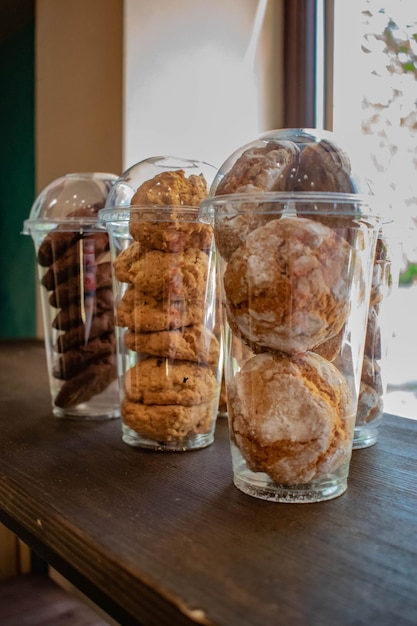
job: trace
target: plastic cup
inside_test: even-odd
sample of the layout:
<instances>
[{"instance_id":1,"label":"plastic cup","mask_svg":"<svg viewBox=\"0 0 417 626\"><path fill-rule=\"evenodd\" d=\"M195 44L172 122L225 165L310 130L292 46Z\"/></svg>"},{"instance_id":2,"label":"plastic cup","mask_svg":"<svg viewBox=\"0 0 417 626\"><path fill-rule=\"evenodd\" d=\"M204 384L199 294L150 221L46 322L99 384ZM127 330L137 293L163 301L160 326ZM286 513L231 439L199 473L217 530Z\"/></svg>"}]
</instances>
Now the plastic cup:
<instances>
[{"instance_id":1,"label":"plastic cup","mask_svg":"<svg viewBox=\"0 0 417 626\"><path fill-rule=\"evenodd\" d=\"M316 502L341 496L347 487L360 384L373 264L379 219L374 215L367 201L354 194L328 193L285 193L268 192L217 196L202 202L200 218L213 225L219 258L218 267L224 313L225 367L228 413L234 485L246 494L278 502Z\"/></svg>"},{"instance_id":2,"label":"plastic cup","mask_svg":"<svg viewBox=\"0 0 417 626\"><path fill-rule=\"evenodd\" d=\"M198 207L147 206L108 207L99 213L99 219L109 232L113 262L122 427L122 440L132 446L158 450L183 451L204 448L213 442L218 409L222 372L222 350L219 308L216 304L216 272L214 238L211 226L197 222Z\"/></svg>"},{"instance_id":3,"label":"plastic cup","mask_svg":"<svg viewBox=\"0 0 417 626\"><path fill-rule=\"evenodd\" d=\"M24 233L32 236L36 253L47 365L53 413L56 417L89 420L99 420L120 417L117 377L112 280L108 234L97 226L97 211L104 206L109 189L117 178L114 174L88 173L75 173L66 175L50 183L37 197L32 207L29 219L24 222Z\"/></svg>"},{"instance_id":4,"label":"plastic cup","mask_svg":"<svg viewBox=\"0 0 417 626\"><path fill-rule=\"evenodd\" d=\"M377 442L384 411L384 401L387 390L387 360L393 335L395 312L392 307L394 294L398 286L401 251L401 245L398 233L394 224L387 224L378 234L372 276L370 299L364 350L364 354L353 445L353 449L360 449L369 447Z\"/></svg>"}]
</instances>

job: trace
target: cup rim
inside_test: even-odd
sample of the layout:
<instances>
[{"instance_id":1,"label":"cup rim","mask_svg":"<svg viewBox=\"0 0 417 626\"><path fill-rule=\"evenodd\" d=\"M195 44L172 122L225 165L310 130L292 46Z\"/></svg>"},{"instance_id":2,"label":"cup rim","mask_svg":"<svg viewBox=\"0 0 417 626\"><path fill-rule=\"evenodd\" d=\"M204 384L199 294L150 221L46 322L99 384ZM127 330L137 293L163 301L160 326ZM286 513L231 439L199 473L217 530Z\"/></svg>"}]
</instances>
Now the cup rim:
<instances>
[{"instance_id":1,"label":"cup rim","mask_svg":"<svg viewBox=\"0 0 417 626\"><path fill-rule=\"evenodd\" d=\"M376 210L377 202L376 197L359 194L335 192L254 192L241 193L213 196L202 201L200 208L200 219L203 221L215 219L217 210L230 205L235 205L234 210L239 210L243 213L247 212L272 213L275 207L277 212L287 215L307 216L313 214L319 216L354 216L358 218L371 220L378 224L382 219L380 213ZM253 206L258 203L259 207Z\"/></svg>"},{"instance_id":2,"label":"cup rim","mask_svg":"<svg viewBox=\"0 0 417 626\"><path fill-rule=\"evenodd\" d=\"M144 217L150 214L150 221L171 221L174 219L181 221L186 221L192 217L194 222L199 215L200 207L196 205L158 205L150 204L148 205L138 205L106 207L98 211L98 223L102 225L113 223L128 222L132 214L140 215Z\"/></svg>"},{"instance_id":3,"label":"cup rim","mask_svg":"<svg viewBox=\"0 0 417 626\"><path fill-rule=\"evenodd\" d=\"M215 196L210 197L202 201L201 205L219 204L223 204L234 201L237 202L262 202L266 201L271 202L278 202L289 201L332 203L338 202L366 204L372 207L376 202L376 198L373 196L362 194L338 192L331 192L309 191L300 192L296 191L255 191L251 192L240 192Z\"/></svg>"},{"instance_id":4,"label":"cup rim","mask_svg":"<svg viewBox=\"0 0 417 626\"><path fill-rule=\"evenodd\" d=\"M45 231L54 229L59 226L63 230L78 230L86 227L89 231L92 228L101 228L98 222L97 218L78 217L68 218L46 218L30 219L24 220L21 234L30 235L36 231L44 232Z\"/></svg>"}]
</instances>

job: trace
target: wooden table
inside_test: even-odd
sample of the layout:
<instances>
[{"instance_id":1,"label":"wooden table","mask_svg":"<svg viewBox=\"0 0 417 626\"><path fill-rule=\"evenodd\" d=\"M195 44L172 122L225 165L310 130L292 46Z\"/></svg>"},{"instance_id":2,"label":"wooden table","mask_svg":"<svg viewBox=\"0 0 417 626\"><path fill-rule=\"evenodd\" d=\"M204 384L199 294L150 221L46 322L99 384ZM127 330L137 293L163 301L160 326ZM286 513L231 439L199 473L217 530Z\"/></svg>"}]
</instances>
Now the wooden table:
<instances>
[{"instance_id":1,"label":"wooden table","mask_svg":"<svg viewBox=\"0 0 417 626\"><path fill-rule=\"evenodd\" d=\"M0 343L0 519L35 551L122 624L164 626L197 624L223 626L354 626L363 625L394 626L417 625L417 421L386 415L376 446L353 453L348 491L336 500L315 504L278 504L254 499L239 492L233 485L226 421L219 419L215 443L205 450L183 453L159 453L131 448L121 441L120 421L79 423L52 417L43 344L35 341Z\"/></svg>"}]
</instances>

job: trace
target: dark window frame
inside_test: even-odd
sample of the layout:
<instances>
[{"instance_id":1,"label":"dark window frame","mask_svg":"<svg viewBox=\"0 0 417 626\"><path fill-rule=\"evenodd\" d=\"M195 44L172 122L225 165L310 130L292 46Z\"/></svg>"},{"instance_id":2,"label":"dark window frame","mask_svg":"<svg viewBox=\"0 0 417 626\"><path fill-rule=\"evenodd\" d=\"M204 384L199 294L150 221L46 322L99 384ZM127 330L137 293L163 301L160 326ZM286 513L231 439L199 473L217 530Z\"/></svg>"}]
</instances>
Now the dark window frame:
<instances>
[{"instance_id":1,"label":"dark window frame","mask_svg":"<svg viewBox=\"0 0 417 626\"><path fill-rule=\"evenodd\" d=\"M284 85L284 104L283 121L286 128L313 128L322 127L332 130L333 47L333 34L334 0L322 0L321 7L322 28L320 33L323 38L322 45L323 55L319 58L318 51L318 24L319 14L318 5L321 0L283 0L283 36L284 48L283 63ZM317 75L318 63L321 63L322 84L318 86ZM323 102L322 111L317 110L318 94ZM322 90L319 95L317 89Z\"/></svg>"}]
</instances>

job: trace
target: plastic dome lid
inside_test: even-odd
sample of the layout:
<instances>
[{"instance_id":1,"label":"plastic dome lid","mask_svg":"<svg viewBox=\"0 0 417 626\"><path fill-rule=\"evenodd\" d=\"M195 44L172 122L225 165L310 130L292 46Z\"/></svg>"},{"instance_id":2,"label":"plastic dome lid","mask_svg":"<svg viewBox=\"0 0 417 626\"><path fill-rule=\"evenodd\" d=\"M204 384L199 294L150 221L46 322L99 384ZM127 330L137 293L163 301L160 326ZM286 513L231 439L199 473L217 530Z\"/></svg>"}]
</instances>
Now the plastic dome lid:
<instances>
[{"instance_id":1,"label":"plastic dome lid","mask_svg":"<svg viewBox=\"0 0 417 626\"><path fill-rule=\"evenodd\" d=\"M49 183L39 194L32 205L29 217L24 223L23 234L31 234L32 229L51 227L57 224L67 225L84 224L89 225L97 223L97 212L104 207L109 191L114 183L118 178L116 174L106 173L69 173Z\"/></svg>"},{"instance_id":2,"label":"plastic dome lid","mask_svg":"<svg viewBox=\"0 0 417 626\"><path fill-rule=\"evenodd\" d=\"M106 201L106 208L128 207L134 204L157 204L161 205L168 204L178 205L189 204L189 202L183 202L175 197L175 188L170 195L168 185L161 178L171 172L182 172L185 179L189 179L193 176L204 177L205 185L199 185L201 189L207 188L207 194L216 173L216 168L208 163L192 159L182 158L174 156L153 156L134 164L121 175L112 187ZM153 187L153 193L149 194L145 202L135 202L135 193L146 183ZM161 198L157 197L155 186L161 184Z\"/></svg>"},{"instance_id":3,"label":"plastic dome lid","mask_svg":"<svg viewBox=\"0 0 417 626\"><path fill-rule=\"evenodd\" d=\"M361 179L353 167L350 156L337 142L332 132L323 130L298 128L272 130L263 134L257 139L243 146L230 155L219 169L210 188L210 196L227 195L233 193L272 192L325 192L372 195L372 191L369 182Z\"/></svg>"}]
</instances>

